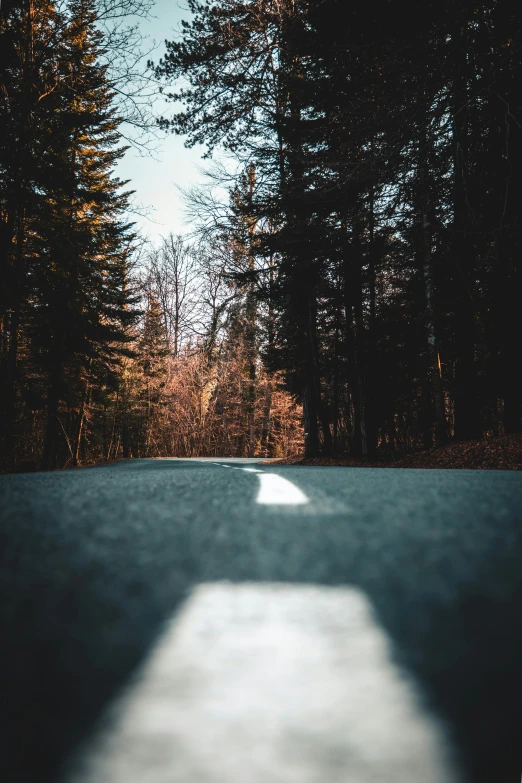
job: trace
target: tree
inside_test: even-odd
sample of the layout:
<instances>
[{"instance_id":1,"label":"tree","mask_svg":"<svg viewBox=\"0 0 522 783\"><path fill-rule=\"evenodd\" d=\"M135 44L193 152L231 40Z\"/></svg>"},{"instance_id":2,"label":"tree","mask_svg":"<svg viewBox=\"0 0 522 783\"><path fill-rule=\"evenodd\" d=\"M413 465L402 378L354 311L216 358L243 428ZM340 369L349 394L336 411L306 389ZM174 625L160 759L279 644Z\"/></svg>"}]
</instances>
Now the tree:
<instances>
[{"instance_id":1,"label":"tree","mask_svg":"<svg viewBox=\"0 0 522 783\"><path fill-rule=\"evenodd\" d=\"M58 9L50 3L36 17L30 0L14 7L4 19L5 35L13 42L6 90L10 99L4 115L12 127L16 149L12 149L13 162L2 167L6 184L4 205L7 225L15 225L4 259L10 284L4 306L8 370L4 391L5 411L23 410L27 385L37 378L41 397L33 405L46 408L45 440L42 460L45 467L54 469L60 456L62 435L71 459L76 462L89 391L96 378L117 372L118 359L127 340L125 329L136 317L127 283L133 234L124 216L129 198L111 171L125 150L119 146L118 121L114 116L106 69L98 60L102 37L96 26L95 6L88 0L74 0ZM12 431L6 431L10 454L16 454ZM60 405L64 405L65 421L60 415Z\"/></svg>"},{"instance_id":2,"label":"tree","mask_svg":"<svg viewBox=\"0 0 522 783\"><path fill-rule=\"evenodd\" d=\"M516 260L519 159L513 141L520 134L520 102L513 86L520 81L520 18L499 4L444 4L444 14L430 2L421 17L409 1L347 7L339 0L299 3L258 0L254 2L191 2L192 21L185 24L180 39L167 44L167 54L155 71L159 79L184 80L184 87L170 96L185 107L162 125L187 136L187 144L206 143L210 154L218 145L237 157L242 172L249 166L257 172L253 199L241 206L244 221L252 213L257 221L256 258L272 260L271 305L274 315L273 365L283 369L288 387L303 403L307 455L348 447L353 454L369 458L382 449L440 446L449 435L464 439L503 427L508 431L520 426L520 393L512 359L521 330L515 298L519 295L520 277Z\"/></svg>"}]
</instances>

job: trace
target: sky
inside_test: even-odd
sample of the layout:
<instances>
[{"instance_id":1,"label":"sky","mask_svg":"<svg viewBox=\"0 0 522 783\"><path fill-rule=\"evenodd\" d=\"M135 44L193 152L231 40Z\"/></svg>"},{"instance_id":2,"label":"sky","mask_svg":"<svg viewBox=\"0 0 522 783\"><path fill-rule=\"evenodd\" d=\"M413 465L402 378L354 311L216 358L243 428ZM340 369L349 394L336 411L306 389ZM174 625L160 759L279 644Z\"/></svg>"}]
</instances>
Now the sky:
<instances>
[{"instance_id":1,"label":"sky","mask_svg":"<svg viewBox=\"0 0 522 783\"><path fill-rule=\"evenodd\" d=\"M183 137L161 134L154 144L156 148L152 155L142 155L134 149L130 149L118 166L116 174L121 178L131 180L129 187L136 191L134 200L139 208L138 212L147 211L147 217L134 212L131 217L144 234L154 241L171 231L175 233L186 233L189 229L184 218L182 197L175 187L187 188L202 181L205 176L197 169L206 164L201 158L203 149L185 149ZM151 58L157 60L165 52L164 40L176 37L173 32L182 18L188 19L188 13L184 8L183 0L156 0L154 12L155 18L142 23L142 32L160 45ZM166 104L160 103L159 109Z\"/></svg>"}]
</instances>

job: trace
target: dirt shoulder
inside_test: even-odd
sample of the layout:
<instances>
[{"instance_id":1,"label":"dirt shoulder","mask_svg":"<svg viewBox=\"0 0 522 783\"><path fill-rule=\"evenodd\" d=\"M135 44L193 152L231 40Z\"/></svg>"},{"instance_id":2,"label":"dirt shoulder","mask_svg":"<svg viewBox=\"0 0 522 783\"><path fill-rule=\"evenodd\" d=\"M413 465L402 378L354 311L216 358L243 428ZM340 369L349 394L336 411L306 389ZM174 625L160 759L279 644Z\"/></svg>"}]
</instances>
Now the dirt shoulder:
<instances>
[{"instance_id":1,"label":"dirt shoulder","mask_svg":"<svg viewBox=\"0 0 522 783\"><path fill-rule=\"evenodd\" d=\"M512 435L493 437L477 440L450 443L438 449L416 452L396 460L378 459L367 461L346 457L325 457L309 459L295 458L276 461L280 464L288 464L306 466L330 466L400 468L504 470L522 470L522 432Z\"/></svg>"}]
</instances>

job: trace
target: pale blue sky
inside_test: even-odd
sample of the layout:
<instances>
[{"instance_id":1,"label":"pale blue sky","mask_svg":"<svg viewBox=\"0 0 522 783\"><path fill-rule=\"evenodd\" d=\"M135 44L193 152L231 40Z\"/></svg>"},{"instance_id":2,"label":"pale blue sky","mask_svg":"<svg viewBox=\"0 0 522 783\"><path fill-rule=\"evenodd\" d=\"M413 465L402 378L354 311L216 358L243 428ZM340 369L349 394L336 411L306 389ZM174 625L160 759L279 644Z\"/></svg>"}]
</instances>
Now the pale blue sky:
<instances>
[{"instance_id":1,"label":"pale blue sky","mask_svg":"<svg viewBox=\"0 0 522 783\"><path fill-rule=\"evenodd\" d=\"M172 231L176 233L183 233L188 230L184 221L182 199L175 185L185 188L202 181L203 177L197 168L205 163L201 159L202 149L185 149L183 137L162 134L158 137L154 157L142 156L131 148L118 166L117 173L121 178L132 180L130 186L136 191L135 200L137 204L150 209L149 219L133 214L130 218L136 221L141 230L153 240ZM183 0L156 0L154 14L156 18L144 23L142 27L144 33L161 44L152 59L158 60L165 50L163 40L174 37L173 29L177 27L182 18L188 18L188 13L184 8Z\"/></svg>"}]
</instances>

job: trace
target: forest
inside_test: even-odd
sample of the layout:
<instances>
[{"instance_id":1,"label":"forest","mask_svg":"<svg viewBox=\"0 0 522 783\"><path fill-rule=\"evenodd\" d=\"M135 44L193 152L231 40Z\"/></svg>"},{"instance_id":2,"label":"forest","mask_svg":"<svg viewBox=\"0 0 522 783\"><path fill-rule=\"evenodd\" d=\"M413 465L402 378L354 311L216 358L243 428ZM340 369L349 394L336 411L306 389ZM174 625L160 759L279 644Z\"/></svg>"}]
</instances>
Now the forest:
<instances>
[{"instance_id":1,"label":"forest","mask_svg":"<svg viewBox=\"0 0 522 783\"><path fill-rule=\"evenodd\" d=\"M133 457L178 456L351 456L366 460L441 446L447 443L522 431L522 377L519 357L522 334L522 12L504 0L348 3L338 0L191 0L180 32L149 57L141 48L138 19L152 12L154 0L2 0L0 16L0 470L49 470ZM128 148L151 132L180 134L188 147L203 144L209 161L208 184L184 194L192 222L188 236L166 235L156 244L141 236L132 219L133 186L117 177L117 164ZM170 111L155 117L153 95L162 94Z\"/></svg>"}]
</instances>

